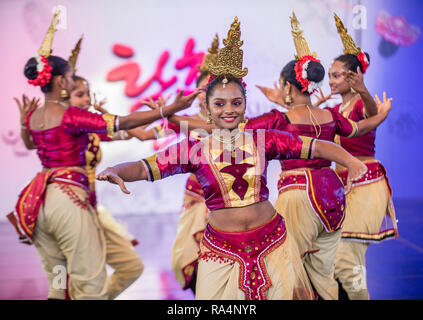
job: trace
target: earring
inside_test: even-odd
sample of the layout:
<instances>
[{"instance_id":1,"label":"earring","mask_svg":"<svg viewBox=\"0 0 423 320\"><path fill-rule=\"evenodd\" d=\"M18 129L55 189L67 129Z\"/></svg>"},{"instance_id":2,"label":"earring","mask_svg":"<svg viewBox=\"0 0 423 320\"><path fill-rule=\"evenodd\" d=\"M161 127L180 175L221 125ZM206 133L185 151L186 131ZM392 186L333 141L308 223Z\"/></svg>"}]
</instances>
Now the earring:
<instances>
[{"instance_id":1,"label":"earring","mask_svg":"<svg viewBox=\"0 0 423 320\"><path fill-rule=\"evenodd\" d=\"M66 89L62 89L60 95L63 100L65 100L69 98L69 94L67 90Z\"/></svg>"},{"instance_id":2,"label":"earring","mask_svg":"<svg viewBox=\"0 0 423 320\"><path fill-rule=\"evenodd\" d=\"M352 94L356 93L356 92L351 86L350 90Z\"/></svg>"},{"instance_id":3,"label":"earring","mask_svg":"<svg viewBox=\"0 0 423 320\"><path fill-rule=\"evenodd\" d=\"M206 122L207 124L211 124L212 122L211 113L208 113L208 118Z\"/></svg>"},{"instance_id":4,"label":"earring","mask_svg":"<svg viewBox=\"0 0 423 320\"><path fill-rule=\"evenodd\" d=\"M292 102L292 98L290 94L287 94L285 98L285 103L288 105L292 104L293 100Z\"/></svg>"},{"instance_id":5,"label":"earring","mask_svg":"<svg viewBox=\"0 0 423 320\"><path fill-rule=\"evenodd\" d=\"M242 124L246 124L248 121L244 116L241 122Z\"/></svg>"}]
</instances>

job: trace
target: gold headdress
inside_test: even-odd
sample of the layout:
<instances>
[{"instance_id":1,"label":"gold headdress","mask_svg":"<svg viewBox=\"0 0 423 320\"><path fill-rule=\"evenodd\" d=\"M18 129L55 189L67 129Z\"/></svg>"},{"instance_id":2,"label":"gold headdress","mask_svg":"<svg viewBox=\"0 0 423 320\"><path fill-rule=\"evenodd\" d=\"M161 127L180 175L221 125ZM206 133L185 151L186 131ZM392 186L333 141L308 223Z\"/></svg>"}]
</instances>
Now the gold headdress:
<instances>
[{"instance_id":1,"label":"gold headdress","mask_svg":"<svg viewBox=\"0 0 423 320\"><path fill-rule=\"evenodd\" d=\"M209 72L208 66L211 64L214 65L216 64L217 58L219 51L219 41L217 33L214 38L212 43L211 48L208 49L208 53L205 55L202 63L198 68L200 72L204 73Z\"/></svg>"},{"instance_id":2,"label":"gold headdress","mask_svg":"<svg viewBox=\"0 0 423 320\"><path fill-rule=\"evenodd\" d=\"M334 12L335 23L336 21L337 30L340 36L343 43L344 49L344 54L351 54L356 56L360 63L362 72L365 73L369 66L369 61L366 55L362 50L361 48L356 46L350 35L347 33L347 29L344 26L340 18Z\"/></svg>"},{"instance_id":3,"label":"gold headdress","mask_svg":"<svg viewBox=\"0 0 423 320\"><path fill-rule=\"evenodd\" d=\"M77 60L80 50L81 43L83 38L83 36L82 34L71 54L68 60L72 67L74 74L76 73L76 64Z\"/></svg>"},{"instance_id":4,"label":"gold headdress","mask_svg":"<svg viewBox=\"0 0 423 320\"><path fill-rule=\"evenodd\" d=\"M294 68L296 79L302 86L301 92L307 92L311 94L318 88L320 87L322 83L317 83L313 81L308 80L308 76L307 71L310 61L320 62L316 57L316 52L311 53L307 42L303 35L304 33L301 29L300 24L294 12L290 18L291 22L292 34L297 53L295 56L296 62Z\"/></svg>"},{"instance_id":5,"label":"gold headdress","mask_svg":"<svg viewBox=\"0 0 423 320\"><path fill-rule=\"evenodd\" d=\"M38 49L38 54L43 57L47 58L51 55L52 51L52 49L51 49L54 36L54 32L57 31L57 26L59 19L59 12L57 9L53 16L50 26L49 26L47 34L45 36L41 46L39 50Z\"/></svg>"},{"instance_id":6,"label":"gold headdress","mask_svg":"<svg viewBox=\"0 0 423 320\"><path fill-rule=\"evenodd\" d=\"M292 34L297 53L297 55L295 55L295 59L298 60L305 56L312 56L316 58L316 53L311 54L308 44L306 40L303 35L304 33L301 29L300 24L296 16L294 11L293 10L293 15L294 16L290 17L291 22Z\"/></svg>"},{"instance_id":7,"label":"gold headdress","mask_svg":"<svg viewBox=\"0 0 423 320\"><path fill-rule=\"evenodd\" d=\"M349 34L348 35L347 30L344 26L343 23L339 17L334 12L335 23L336 21L337 30L341 38L344 48L344 54L351 54L356 55L360 53L361 49L355 45L354 41L353 40Z\"/></svg>"},{"instance_id":8,"label":"gold headdress","mask_svg":"<svg viewBox=\"0 0 423 320\"><path fill-rule=\"evenodd\" d=\"M243 57L243 51L239 48L243 45L243 41L240 40L241 33L240 30L240 23L236 16L229 30L227 39L223 39L224 48L222 48L218 54L216 63L210 63L208 66L209 72L216 77L221 75L230 74L238 78L241 78L247 75L248 69L246 68L242 69Z\"/></svg>"}]
</instances>

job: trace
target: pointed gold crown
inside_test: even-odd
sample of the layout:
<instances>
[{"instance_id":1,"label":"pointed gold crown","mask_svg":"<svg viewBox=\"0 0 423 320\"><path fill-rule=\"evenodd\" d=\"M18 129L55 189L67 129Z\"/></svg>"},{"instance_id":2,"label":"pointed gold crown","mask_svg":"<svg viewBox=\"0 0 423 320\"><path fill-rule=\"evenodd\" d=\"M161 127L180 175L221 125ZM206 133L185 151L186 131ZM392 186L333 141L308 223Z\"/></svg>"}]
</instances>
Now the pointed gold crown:
<instances>
[{"instance_id":1,"label":"pointed gold crown","mask_svg":"<svg viewBox=\"0 0 423 320\"><path fill-rule=\"evenodd\" d=\"M50 25L47 33L45 36L41 46L38 52L39 55L44 57L47 58L51 55L52 51L52 44L54 36L55 31L57 31L57 26L59 19L59 13L58 9L57 9L54 14Z\"/></svg>"},{"instance_id":2,"label":"pointed gold crown","mask_svg":"<svg viewBox=\"0 0 423 320\"><path fill-rule=\"evenodd\" d=\"M210 64L215 65L217 61L217 57L219 52L219 42L218 35L216 34L212 42L212 46L208 49L208 53L205 55L202 63L198 68L201 73L208 73L209 71L208 67Z\"/></svg>"},{"instance_id":3,"label":"pointed gold crown","mask_svg":"<svg viewBox=\"0 0 423 320\"><path fill-rule=\"evenodd\" d=\"M297 55L296 54L294 59L299 60L303 57L308 55L312 56L316 59L316 53L311 54L308 44L306 40L303 35L304 33L301 29L301 27L299 21L296 16L294 11L293 10L293 15L294 16L290 17L291 23L291 27L292 31L291 31L296 49Z\"/></svg>"},{"instance_id":4,"label":"pointed gold crown","mask_svg":"<svg viewBox=\"0 0 423 320\"><path fill-rule=\"evenodd\" d=\"M76 64L77 60L80 50L81 44L83 37L83 35L82 34L71 54L68 60L72 67L73 72L75 75L76 71Z\"/></svg>"},{"instance_id":5,"label":"pointed gold crown","mask_svg":"<svg viewBox=\"0 0 423 320\"><path fill-rule=\"evenodd\" d=\"M227 39L223 39L224 48L222 48L218 54L216 63L210 63L208 66L209 72L216 77L222 75L227 74L231 74L237 78L241 78L247 75L248 69L246 68L242 69L243 57L243 51L239 48L243 45L243 41L240 40L241 33L240 30L240 23L236 16L229 30Z\"/></svg>"},{"instance_id":6,"label":"pointed gold crown","mask_svg":"<svg viewBox=\"0 0 423 320\"><path fill-rule=\"evenodd\" d=\"M343 23L339 17L334 12L335 23L336 21L337 30L341 38L344 48L344 54L351 54L356 55L360 53L361 49L355 45L354 41L353 40L349 34L348 35L347 30L344 26Z\"/></svg>"}]
</instances>

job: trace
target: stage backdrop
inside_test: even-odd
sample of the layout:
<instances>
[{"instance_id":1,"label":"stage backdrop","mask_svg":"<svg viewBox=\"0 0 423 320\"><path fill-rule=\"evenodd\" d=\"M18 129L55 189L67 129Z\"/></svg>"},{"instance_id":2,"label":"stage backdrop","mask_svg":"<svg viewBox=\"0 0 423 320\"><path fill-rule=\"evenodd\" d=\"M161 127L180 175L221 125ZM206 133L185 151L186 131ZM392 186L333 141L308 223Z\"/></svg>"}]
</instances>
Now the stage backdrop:
<instances>
[{"instance_id":1,"label":"stage backdrop","mask_svg":"<svg viewBox=\"0 0 423 320\"><path fill-rule=\"evenodd\" d=\"M216 32L223 39L235 15L241 22L245 66L250 70L247 76L248 115L257 115L275 107L264 98L254 85L258 84L270 86L278 79L282 67L294 57L295 50L291 35L289 15L295 10L311 49L328 69L333 59L341 53L343 48L334 23L333 11L340 16L356 42L371 55L371 65L364 78L370 92L381 95L384 89L393 99L393 109L388 119L377 131L376 156L386 166L395 198L421 198L423 187L421 166L422 148L423 111L421 106L422 44L421 38L423 2L419 0L399 1L318 0L266 1L221 0L207 1L190 0L178 1L48 1L1 0L0 5L0 31L2 42L0 54L1 75L0 80L0 114L2 121L0 132L1 161L0 206L0 220L14 207L19 192L41 167L35 152L25 150L19 136L19 115L17 107L12 99L25 93L31 96L41 96L39 89L28 85L23 75L23 65L38 49L49 24L54 6L60 5L63 19L54 39L53 54L67 58L80 36L84 35L76 72L89 80L93 92L108 101L105 106L110 112L123 115L135 110L140 99L152 95L173 93L180 89L192 90L196 84L193 75L196 65L209 46ZM142 182L127 184L132 195L124 195L117 187L104 183L98 183L99 202L107 207L116 215L124 214L165 213L179 211L187 175L183 175L154 183ZM103 157L99 169L121 162L138 160L152 153L164 143L132 141L102 143ZM269 168L269 183L272 201L276 198L276 184L280 169L275 161ZM326 75L323 91L329 93L328 80ZM188 112L193 113L199 110L195 103ZM329 105L334 105L340 99L334 99Z\"/></svg>"}]
</instances>

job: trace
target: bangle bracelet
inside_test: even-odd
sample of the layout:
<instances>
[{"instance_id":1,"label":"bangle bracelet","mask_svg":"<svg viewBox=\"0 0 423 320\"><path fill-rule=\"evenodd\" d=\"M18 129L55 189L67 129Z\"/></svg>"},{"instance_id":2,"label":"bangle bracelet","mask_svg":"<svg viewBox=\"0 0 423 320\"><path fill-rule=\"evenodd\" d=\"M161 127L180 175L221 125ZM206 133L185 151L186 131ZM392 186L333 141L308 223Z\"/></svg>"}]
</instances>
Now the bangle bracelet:
<instances>
[{"instance_id":1,"label":"bangle bracelet","mask_svg":"<svg viewBox=\"0 0 423 320\"><path fill-rule=\"evenodd\" d=\"M165 118L163 114L162 107L159 108L160 112L161 118Z\"/></svg>"}]
</instances>

